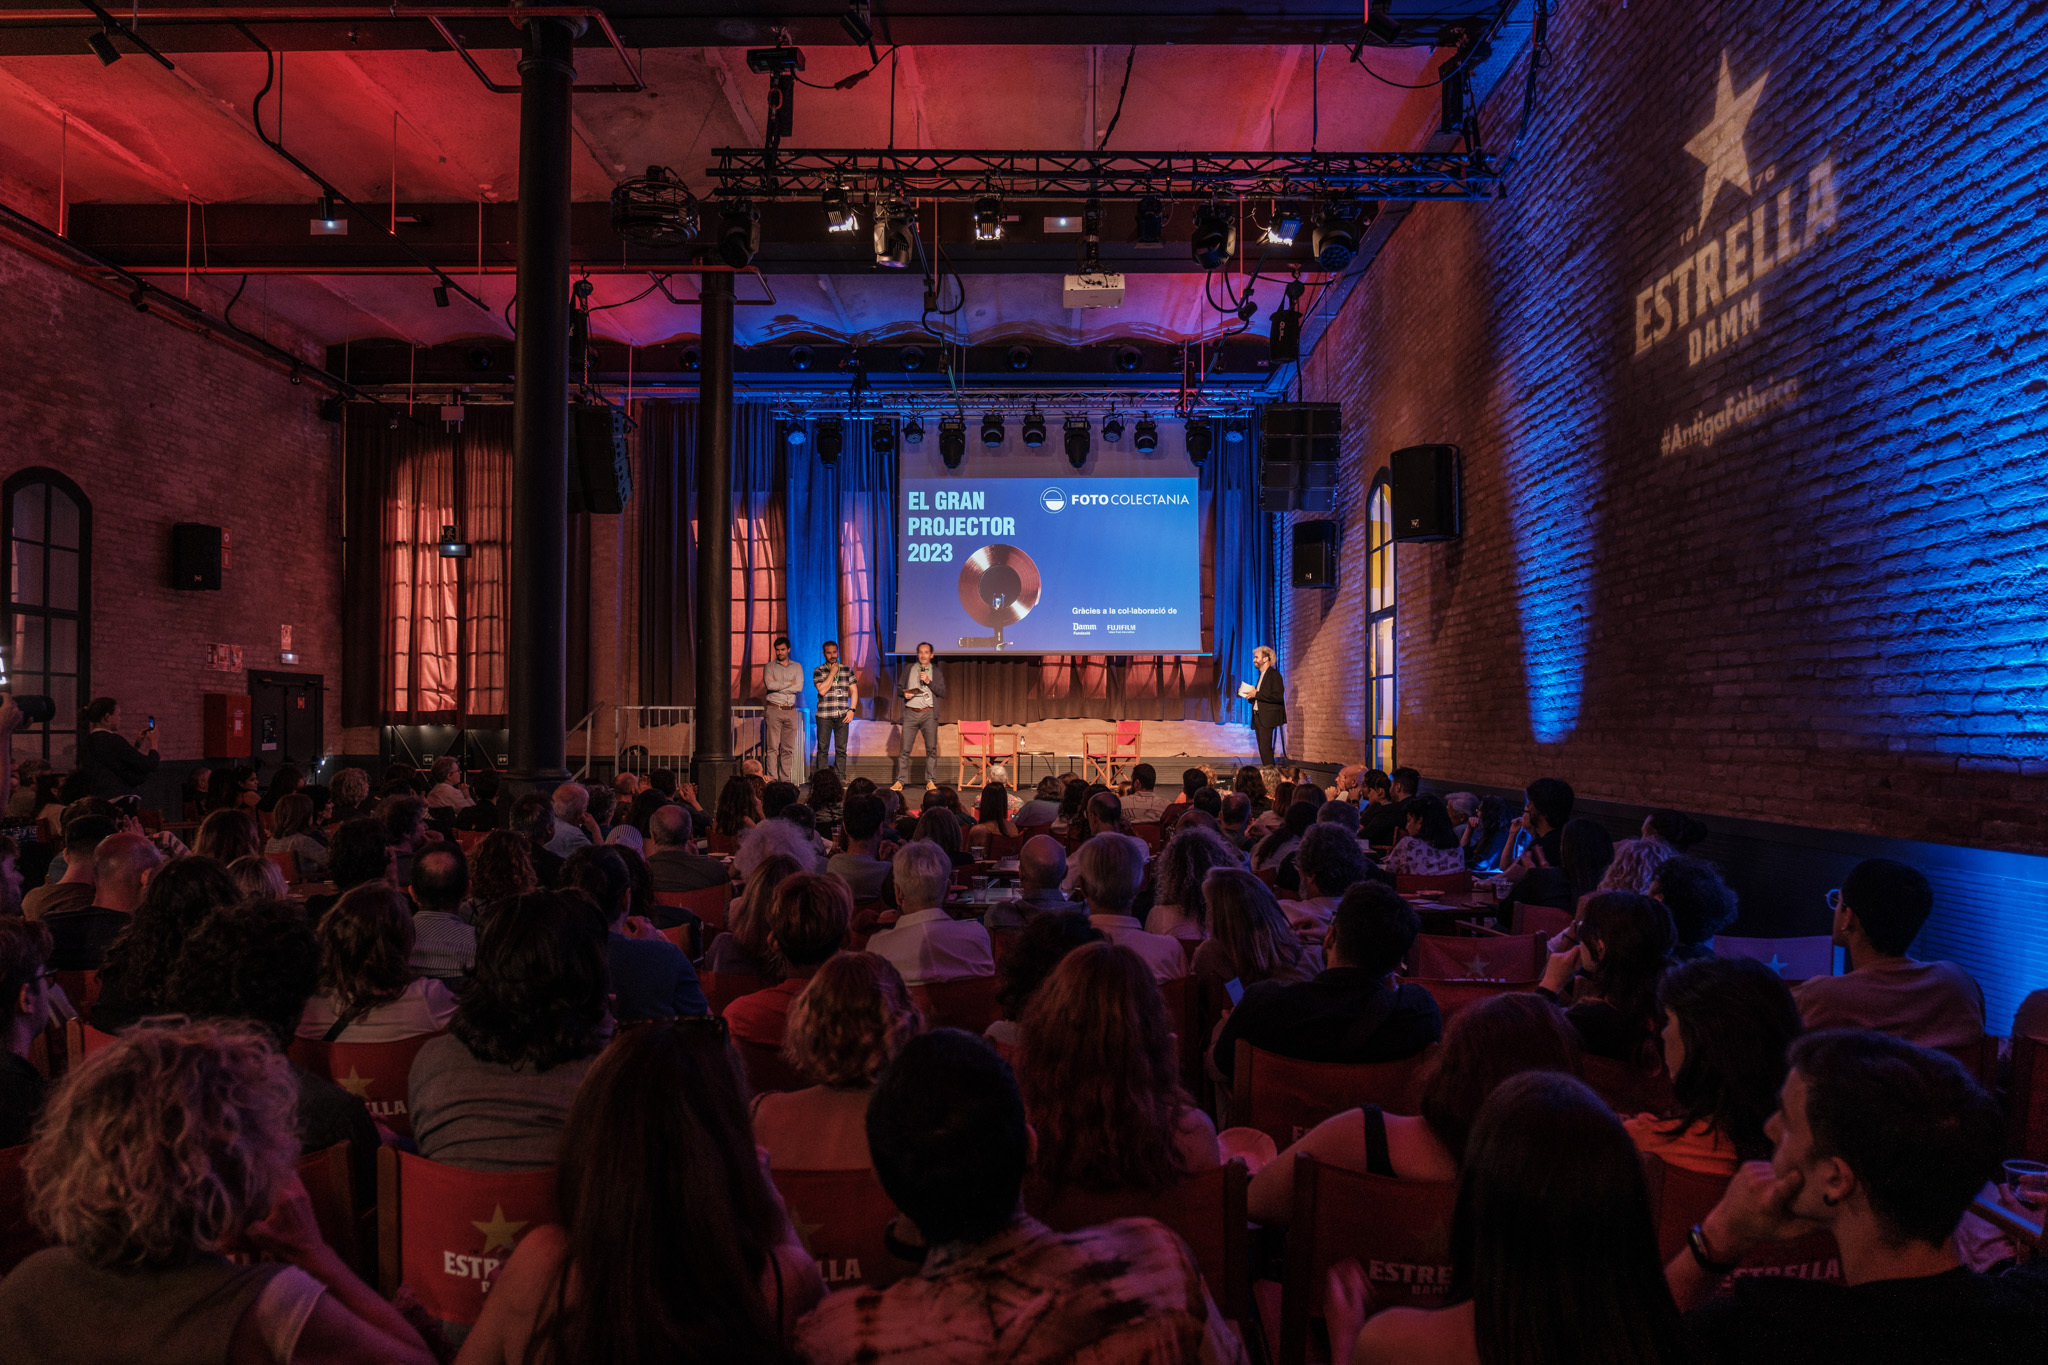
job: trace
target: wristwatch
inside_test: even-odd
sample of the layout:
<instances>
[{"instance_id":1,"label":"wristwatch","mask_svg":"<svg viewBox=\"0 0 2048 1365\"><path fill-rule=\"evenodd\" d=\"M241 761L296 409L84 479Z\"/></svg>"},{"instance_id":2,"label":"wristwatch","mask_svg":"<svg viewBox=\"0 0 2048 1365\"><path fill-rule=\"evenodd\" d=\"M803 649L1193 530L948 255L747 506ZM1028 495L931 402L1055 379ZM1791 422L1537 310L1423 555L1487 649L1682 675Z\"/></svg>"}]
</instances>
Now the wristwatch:
<instances>
[{"instance_id":1,"label":"wristwatch","mask_svg":"<svg viewBox=\"0 0 2048 1365\"><path fill-rule=\"evenodd\" d=\"M1734 1272L1740 1266L1740 1259L1724 1262L1715 1260L1701 1225L1696 1223L1687 1232L1687 1243L1692 1256L1701 1269L1716 1277L1724 1277Z\"/></svg>"}]
</instances>

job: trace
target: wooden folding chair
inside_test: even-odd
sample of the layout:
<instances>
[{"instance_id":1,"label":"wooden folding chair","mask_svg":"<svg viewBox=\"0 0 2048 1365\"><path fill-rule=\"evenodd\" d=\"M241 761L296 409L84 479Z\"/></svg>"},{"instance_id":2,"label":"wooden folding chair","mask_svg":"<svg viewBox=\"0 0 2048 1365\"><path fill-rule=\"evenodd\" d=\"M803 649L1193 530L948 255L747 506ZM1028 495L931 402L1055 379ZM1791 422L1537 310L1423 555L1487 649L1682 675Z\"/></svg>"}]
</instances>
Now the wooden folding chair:
<instances>
[{"instance_id":1,"label":"wooden folding chair","mask_svg":"<svg viewBox=\"0 0 2048 1365\"><path fill-rule=\"evenodd\" d=\"M699 984L705 995L712 1016L722 1015L727 1005L737 998L768 988L772 983L759 975L725 972L699 972Z\"/></svg>"},{"instance_id":2,"label":"wooden folding chair","mask_svg":"<svg viewBox=\"0 0 2048 1365\"><path fill-rule=\"evenodd\" d=\"M728 927L727 913L732 897L731 885L720 885L688 891L655 891L655 904L673 908L688 910L702 921L707 930L722 931Z\"/></svg>"},{"instance_id":3,"label":"wooden folding chair","mask_svg":"<svg viewBox=\"0 0 2048 1365\"><path fill-rule=\"evenodd\" d=\"M1248 1126L1267 1132L1281 1149L1292 1145L1312 1127L1335 1114L1370 1103L1394 1113L1415 1113L1415 1087L1429 1050L1407 1059L1384 1063L1352 1064L1301 1061L1262 1050L1239 1038L1235 1046L1229 1118L1232 1126Z\"/></svg>"},{"instance_id":4,"label":"wooden folding chair","mask_svg":"<svg viewBox=\"0 0 2048 1365\"><path fill-rule=\"evenodd\" d=\"M1164 827L1158 822L1133 823L1131 828L1134 836L1144 840L1150 853L1155 855L1160 852L1165 841Z\"/></svg>"},{"instance_id":5,"label":"wooden folding chair","mask_svg":"<svg viewBox=\"0 0 2048 1365\"><path fill-rule=\"evenodd\" d=\"M806 1250L816 1259L828 1291L862 1283L876 1289L885 1288L919 1269L917 1264L897 1257L888 1247L886 1233L898 1213L872 1169L819 1171L771 1169L770 1176L782 1197Z\"/></svg>"},{"instance_id":6,"label":"wooden folding chair","mask_svg":"<svg viewBox=\"0 0 2048 1365\"><path fill-rule=\"evenodd\" d=\"M2039 1161L2048 1160L2048 1043L2016 1032L2012 1040L2012 1064L2007 1106L2008 1122L2007 1151L2010 1156Z\"/></svg>"},{"instance_id":7,"label":"wooden folding chair","mask_svg":"<svg viewBox=\"0 0 2048 1365\"><path fill-rule=\"evenodd\" d=\"M25 1175L23 1165L29 1145L0 1149L0 1276L4 1276L23 1260L49 1244L29 1218Z\"/></svg>"},{"instance_id":8,"label":"wooden folding chair","mask_svg":"<svg viewBox=\"0 0 2048 1365\"><path fill-rule=\"evenodd\" d=\"M990 779L990 765L1007 760L1013 777L1019 753L1019 735L1013 730L996 730L990 721L963 721L958 723L959 747L956 783L962 790L970 785L970 766L973 786L985 786Z\"/></svg>"},{"instance_id":9,"label":"wooden folding chair","mask_svg":"<svg viewBox=\"0 0 2048 1365\"><path fill-rule=\"evenodd\" d=\"M65 1020L64 1030L66 1069L75 1067L91 1055L101 1050L115 1041L115 1035L103 1032L76 1018Z\"/></svg>"},{"instance_id":10,"label":"wooden folding chair","mask_svg":"<svg viewBox=\"0 0 2048 1365\"><path fill-rule=\"evenodd\" d=\"M1584 1077L1587 1084L1620 1115L1632 1116L1643 1113L1664 1114L1673 1104L1671 1081L1660 1064L1655 1070L1607 1058L1588 1055L1584 1059Z\"/></svg>"},{"instance_id":11,"label":"wooden folding chair","mask_svg":"<svg viewBox=\"0 0 2048 1365\"><path fill-rule=\"evenodd\" d=\"M480 1315L488 1288L525 1233L556 1218L554 1169L517 1172L473 1172L414 1156L387 1145L379 1149L379 1285L388 1299L402 1287L411 1289L429 1316L445 1323L473 1325Z\"/></svg>"},{"instance_id":12,"label":"wooden folding chair","mask_svg":"<svg viewBox=\"0 0 2048 1365\"><path fill-rule=\"evenodd\" d=\"M88 1011L98 1001L100 993L99 973L95 970L83 969L60 970L55 973L56 981L77 1010Z\"/></svg>"},{"instance_id":13,"label":"wooden folding chair","mask_svg":"<svg viewBox=\"0 0 2048 1365\"><path fill-rule=\"evenodd\" d=\"M1444 1307L1451 1276L1450 1233L1456 1183L1403 1180L1361 1173L1317 1162L1311 1154L1297 1153L1294 1175L1294 1217L1288 1228L1276 1358L1280 1365L1301 1365L1307 1358L1311 1320L1320 1316L1329 1268L1343 1260L1356 1258L1366 1272L1376 1310L1391 1307ZM1275 1315L1263 1314L1269 1325Z\"/></svg>"},{"instance_id":14,"label":"wooden folding chair","mask_svg":"<svg viewBox=\"0 0 2048 1365\"><path fill-rule=\"evenodd\" d=\"M372 1116L398 1136L411 1137L412 1127L408 1106L410 1069L418 1053L436 1034L383 1043L328 1042L303 1038L294 1040L289 1052L294 1061L312 1073L329 1077L342 1088L363 1099Z\"/></svg>"},{"instance_id":15,"label":"wooden folding chair","mask_svg":"<svg viewBox=\"0 0 2048 1365\"><path fill-rule=\"evenodd\" d=\"M1454 873L1432 875L1410 874L1395 874L1395 891L1405 894L1457 894L1468 893L1472 888L1471 875L1467 870Z\"/></svg>"},{"instance_id":16,"label":"wooden folding chair","mask_svg":"<svg viewBox=\"0 0 2048 1365\"><path fill-rule=\"evenodd\" d=\"M1716 956L1727 958L1750 958L1764 962L1790 983L1834 974L1833 940L1827 934L1777 938L1717 936L1712 945Z\"/></svg>"},{"instance_id":17,"label":"wooden folding chair","mask_svg":"<svg viewBox=\"0 0 2048 1365\"><path fill-rule=\"evenodd\" d=\"M1029 1208L1033 1215L1057 1231L1071 1231L1127 1217L1151 1217L1169 1226L1189 1244L1211 1295L1226 1318L1239 1325L1247 1320L1251 1301L1247 1201L1249 1174L1244 1160L1236 1158L1218 1168L1197 1174L1157 1194L1099 1194L1077 1189L1064 1190L1056 1198ZM1032 1187L1027 1183L1027 1206L1034 1204Z\"/></svg>"},{"instance_id":18,"label":"wooden folding chair","mask_svg":"<svg viewBox=\"0 0 2048 1365\"><path fill-rule=\"evenodd\" d=\"M363 1234L369 1229L361 1228L350 1164L351 1142L344 1140L327 1148L303 1155L298 1164L298 1174L308 1194L322 1238L356 1273L374 1281L374 1266L367 1264L362 1252L369 1243Z\"/></svg>"},{"instance_id":19,"label":"wooden folding chair","mask_svg":"<svg viewBox=\"0 0 2048 1365\"><path fill-rule=\"evenodd\" d=\"M924 1016L926 1028L955 1028L979 1035L1001 1015L995 996L996 983L993 975L911 985L909 989L911 998Z\"/></svg>"},{"instance_id":20,"label":"wooden folding chair","mask_svg":"<svg viewBox=\"0 0 2048 1365\"><path fill-rule=\"evenodd\" d=\"M1460 1012L1474 1004L1501 995L1524 992L1532 988L1530 983L1479 981L1452 979L1407 978L1407 984L1422 986L1437 1003L1444 1027L1447 1031L1452 1019Z\"/></svg>"},{"instance_id":21,"label":"wooden folding chair","mask_svg":"<svg viewBox=\"0 0 2048 1365\"><path fill-rule=\"evenodd\" d=\"M1957 1059L1988 1090L1997 1090L1997 1069L1998 1039L1988 1036L1980 1036L1974 1043L1938 1049Z\"/></svg>"},{"instance_id":22,"label":"wooden folding chair","mask_svg":"<svg viewBox=\"0 0 2048 1365\"><path fill-rule=\"evenodd\" d=\"M751 1093L757 1095L776 1092L789 1092L807 1088L815 1083L787 1060L779 1046L739 1039L734 1039L735 1044L743 1061Z\"/></svg>"},{"instance_id":23,"label":"wooden folding chair","mask_svg":"<svg viewBox=\"0 0 2048 1365\"><path fill-rule=\"evenodd\" d=\"M707 850L709 854L732 854L737 852L738 836L724 834L714 829L706 834Z\"/></svg>"},{"instance_id":24,"label":"wooden folding chair","mask_svg":"<svg viewBox=\"0 0 2048 1365\"><path fill-rule=\"evenodd\" d=\"M458 829L453 833L457 843L465 855L473 855L476 850L488 836L489 831Z\"/></svg>"},{"instance_id":25,"label":"wooden folding chair","mask_svg":"<svg viewBox=\"0 0 2048 1365\"><path fill-rule=\"evenodd\" d=\"M1114 787L1121 778L1122 772L1142 761L1142 721L1118 721L1114 731L1096 731L1083 733L1082 774L1085 780L1096 781Z\"/></svg>"},{"instance_id":26,"label":"wooden folding chair","mask_svg":"<svg viewBox=\"0 0 2048 1365\"><path fill-rule=\"evenodd\" d=\"M1420 934L1413 947L1414 977L1441 980L1473 980L1534 983L1541 980L1548 957L1546 938L1539 934L1466 936L1462 935Z\"/></svg>"},{"instance_id":27,"label":"wooden folding chair","mask_svg":"<svg viewBox=\"0 0 2048 1365\"><path fill-rule=\"evenodd\" d=\"M1571 925L1575 916L1570 912L1556 907L1532 905L1516 901L1513 908L1512 932L1519 935L1536 934L1551 938Z\"/></svg>"}]
</instances>

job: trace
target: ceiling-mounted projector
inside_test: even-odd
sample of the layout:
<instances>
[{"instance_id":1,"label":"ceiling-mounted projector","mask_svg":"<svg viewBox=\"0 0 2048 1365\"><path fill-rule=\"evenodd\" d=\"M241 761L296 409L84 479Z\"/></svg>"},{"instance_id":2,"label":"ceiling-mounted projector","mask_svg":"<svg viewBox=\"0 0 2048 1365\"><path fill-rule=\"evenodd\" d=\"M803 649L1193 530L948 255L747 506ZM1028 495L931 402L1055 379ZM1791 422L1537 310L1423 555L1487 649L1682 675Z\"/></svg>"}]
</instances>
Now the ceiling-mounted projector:
<instances>
[{"instance_id":1,"label":"ceiling-mounted projector","mask_svg":"<svg viewBox=\"0 0 2048 1365\"><path fill-rule=\"evenodd\" d=\"M1103 272L1063 276L1063 307L1088 309L1120 307L1124 297L1124 274Z\"/></svg>"}]
</instances>

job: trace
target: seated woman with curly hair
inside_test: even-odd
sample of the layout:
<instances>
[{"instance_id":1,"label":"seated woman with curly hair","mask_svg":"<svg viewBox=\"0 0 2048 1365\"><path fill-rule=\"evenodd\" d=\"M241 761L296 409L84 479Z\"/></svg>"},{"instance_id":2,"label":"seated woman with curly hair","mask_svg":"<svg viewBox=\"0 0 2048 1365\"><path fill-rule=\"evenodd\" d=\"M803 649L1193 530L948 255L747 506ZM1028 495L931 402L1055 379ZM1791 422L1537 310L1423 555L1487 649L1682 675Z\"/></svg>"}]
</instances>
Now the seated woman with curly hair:
<instances>
[{"instance_id":1,"label":"seated woman with curly hair","mask_svg":"<svg viewBox=\"0 0 2048 1365\"><path fill-rule=\"evenodd\" d=\"M771 1166L779 1170L839 1170L871 1167L864 1120L875 1076L924 1022L896 968L885 959L869 953L840 953L823 964L789 1008L782 1054L815 1085L802 1091L757 1095L753 1110L756 1143L768 1152Z\"/></svg>"},{"instance_id":2,"label":"seated woman with curly hair","mask_svg":"<svg viewBox=\"0 0 2048 1365\"><path fill-rule=\"evenodd\" d=\"M478 922L491 907L540 890L540 883L530 853L530 844L518 833L509 829L492 831L479 845L470 860L471 890L470 901Z\"/></svg>"},{"instance_id":3,"label":"seated woman with curly hair","mask_svg":"<svg viewBox=\"0 0 2048 1365\"><path fill-rule=\"evenodd\" d=\"M289 1064L263 1036L239 1026L201 1023L132 1032L81 1064L56 1092L25 1164L32 1217L55 1244L27 1259L0 1281L0 1336L7 1358L42 1361L321 1361L428 1365L434 1358L413 1328L325 1244L295 1169L300 1147L293 1117L297 1094ZM272 1259L236 1264L228 1255L252 1250Z\"/></svg>"},{"instance_id":4,"label":"seated woman with curly hair","mask_svg":"<svg viewBox=\"0 0 2048 1365\"><path fill-rule=\"evenodd\" d=\"M315 928L321 943L320 992L309 1000L298 1029L298 1038L361 1044L395 1042L446 1031L456 1009L454 996L445 982L416 974L409 965L417 937L407 897L385 883L369 883L352 888L322 916Z\"/></svg>"},{"instance_id":5,"label":"seated woman with curly hair","mask_svg":"<svg viewBox=\"0 0 2048 1365\"><path fill-rule=\"evenodd\" d=\"M421 1156L479 1172L536 1169L554 1165L563 1125L584 1075L610 1035L608 928L595 904L580 893L540 892L503 904L480 924L474 968L459 988L450 1034L428 1042L416 1056L408 1084L409 1110Z\"/></svg>"}]
</instances>

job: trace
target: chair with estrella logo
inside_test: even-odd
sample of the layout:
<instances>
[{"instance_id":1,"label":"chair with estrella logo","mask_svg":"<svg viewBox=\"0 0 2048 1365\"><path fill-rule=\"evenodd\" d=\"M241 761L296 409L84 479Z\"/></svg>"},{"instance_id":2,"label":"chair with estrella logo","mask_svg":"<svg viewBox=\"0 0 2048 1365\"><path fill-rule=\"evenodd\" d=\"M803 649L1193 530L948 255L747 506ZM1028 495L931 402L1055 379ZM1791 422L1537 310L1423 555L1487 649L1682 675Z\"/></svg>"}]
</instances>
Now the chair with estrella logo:
<instances>
[{"instance_id":1,"label":"chair with estrella logo","mask_svg":"<svg viewBox=\"0 0 2048 1365\"><path fill-rule=\"evenodd\" d=\"M393 1042L379 1043L328 1042L303 1038L295 1040L290 1049L291 1058L308 1071L324 1076L365 1101L373 1118L400 1137L411 1137L412 1127L408 1107L408 1085L411 1066L420 1049L438 1033Z\"/></svg>"},{"instance_id":2,"label":"chair with estrella logo","mask_svg":"<svg viewBox=\"0 0 2048 1365\"><path fill-rule=\"evenodd\" d=\"M438 1163L386 1146L379 1151L378 1223L380 1288L388 1299L402 1287L410 1289L430 1316L443 1323L473 1325L481 1315L486 1293L519 1241L532 1228L556 1220L556 1170L474 1172Z\"/></svg>"},{"instance_id":3,"label":"chair with estrella logo","mask_svg":"<svg viewBox=\"0 0 2048 1365\"><path fill-rule=\"evenodd\" d=\"M882 1289L919 1269L917 1264L898 1257L890 1248L887 1233L898 1212L872 1169L842 1170L770 1170L770 1177L782 1197L803 1246L816 1259L828 1290L860 1284Z\"/></svg>"}]
</instances>

